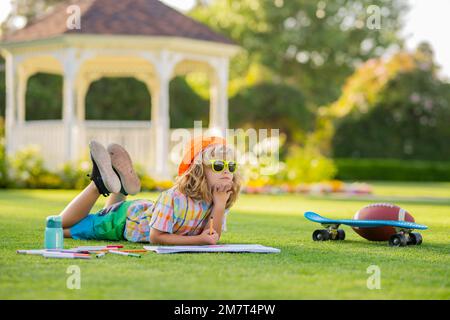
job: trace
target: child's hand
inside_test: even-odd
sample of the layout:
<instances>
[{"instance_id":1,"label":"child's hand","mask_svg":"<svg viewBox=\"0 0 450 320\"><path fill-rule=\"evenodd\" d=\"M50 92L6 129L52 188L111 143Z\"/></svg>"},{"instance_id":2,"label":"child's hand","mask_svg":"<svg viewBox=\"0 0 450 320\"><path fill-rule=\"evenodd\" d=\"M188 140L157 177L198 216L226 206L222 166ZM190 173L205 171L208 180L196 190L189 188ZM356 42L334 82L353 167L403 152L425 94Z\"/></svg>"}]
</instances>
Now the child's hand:
<instances>
[{"instance_id":1,"label":"child's hand","mask_svg":"<svg viewBox=\"0 0 450 320\"><path fill-rule=\"evenodd\" d=\"M213 193L213 201L215 205L226 207L225 206L232 191L232 184L230 183L220 183L213 186L212 195Z\"/></svg>"},{"instance_id":2,"label":"child's hand","mask_svg":"<svg viewBox=\"0 0 450 320\"><path fill-rule=\"evenodd\" d=\"M209 228L205 228L205 229L199 236L201 244L211 245L215 245L218 241L219 240L219 236L217 232L213 229L213 231L211 235L209 233Z\"/></svg>"}]
</instances>

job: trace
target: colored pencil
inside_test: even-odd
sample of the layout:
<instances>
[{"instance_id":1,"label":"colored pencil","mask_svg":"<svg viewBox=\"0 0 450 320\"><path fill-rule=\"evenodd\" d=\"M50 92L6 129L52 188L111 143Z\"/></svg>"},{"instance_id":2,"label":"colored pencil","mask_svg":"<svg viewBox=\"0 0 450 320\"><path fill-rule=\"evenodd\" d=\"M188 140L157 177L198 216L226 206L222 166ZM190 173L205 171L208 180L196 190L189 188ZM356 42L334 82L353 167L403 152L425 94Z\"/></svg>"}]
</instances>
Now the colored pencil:
<instances>
[{"instance_id":1,"label":"colored pencil","mask_svg":"<svg viewBox=\"0 0 450 320\"><path fill-rule=\"evenodd\" d=\"M123 248L123 245L109 245L107 246L80 246L76 248L73 248L73 250L88 251L98 251L112 249L116 249Z\"/></svg>"},{"instance_id":2,"label":"colored pencil","mask_svg":"<svg viewBox=\"0 0 450 320\"><path fill-rule=\"evenodd\" d=\"M129 253L116 250L109 250L109 253L121 255L133 257L140 258L141 256L141 255L133 253Z\"/></svg>"},{"instance_id":3,"label":"colored pencil","mask_svg":"<svg viewBox=\"0 0 450 320\"><path fill-rule=\"evenodd\" d=\"M105 256L106 254L106 252L102 252L97 254L96 253L96 258L101 258Z\"/></svg>"},{"instance_id":4,"label":"colored pencil","mask_svg":"<svg viewBox=\"0 0 450 320\"><path fill-rule=\"evenodd\" d=\"M49 252L45 249L33 249L31 250L17 250L16 252L19 254L36 255L42 255L47 252Z\"/></svg>"},{"instance_id":5,"label":"colored pencil","mask_svg":"<svg viewBox=\"0 0 450 320\"><path fill-rule=\"evenodd\" d=\"M210 219L210 223L209 234L212 235L213 231L213 216L211 216Z\"/></svg>"},{"instance_id":6,"label":"colored pencil","mask_svg":"<svg viewBox=\"0 0 450 320\"><path fill-rule=\"evenodd\" d=\"M46 253L45 253L42 255L46 258L57 258L76 259L91 259L91 256L88 254L84 254L68 253L50 252Z\"/></svg>"}]
</instances>

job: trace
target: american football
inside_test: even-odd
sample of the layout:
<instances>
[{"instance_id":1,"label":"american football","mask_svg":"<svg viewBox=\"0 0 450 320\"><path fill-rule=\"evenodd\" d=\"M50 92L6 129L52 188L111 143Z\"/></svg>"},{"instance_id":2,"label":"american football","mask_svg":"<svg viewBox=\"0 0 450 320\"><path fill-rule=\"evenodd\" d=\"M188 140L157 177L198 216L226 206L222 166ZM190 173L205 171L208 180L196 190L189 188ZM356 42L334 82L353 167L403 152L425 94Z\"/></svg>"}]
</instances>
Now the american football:
<instances>
[{"instance_id":1,"label":"american football","mask_svg":"<svg viewBox=\"0 0 450 320\"><path fill-rule=\"evenodd\" d=\"M377 203L365 206L356 213L353 219L356 220L389 220L415 222L415 221L412 215L402 208L396 205L387 203ZM363 228L353 227L354 231L364 238L371 241L388 241L392 235L396 234L395 227L385 226L383 227Z\"/></svg>"}]
</instances>

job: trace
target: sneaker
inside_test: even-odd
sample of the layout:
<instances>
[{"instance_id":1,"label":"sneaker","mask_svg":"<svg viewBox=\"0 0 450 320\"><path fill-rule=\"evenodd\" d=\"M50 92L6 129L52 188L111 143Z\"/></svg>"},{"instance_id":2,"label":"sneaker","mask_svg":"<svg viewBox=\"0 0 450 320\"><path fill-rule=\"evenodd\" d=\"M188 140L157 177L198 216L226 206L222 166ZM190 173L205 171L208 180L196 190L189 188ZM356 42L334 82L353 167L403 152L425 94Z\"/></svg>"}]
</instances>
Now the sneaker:
<instances>
[{"instance_id":1,"label":"sneaker","mask_svg":"<svg viewBox=\"0 0 450 320\"><path fill-rule=\"evenodd\" d=\"M89 144L91 158L93 165L92 171L90 175L88 174L90 178L95 184L100 194L106 197L111 193L116 193L120 192L121 184L119 179L112 167L110 156L106 150L103 145L96 141L91 141Z\"/></svg>"},{"instance_id":2,"label":"sneaker","mask_svg":"<svg viewBox=\"0 0 450 320\"><path fill-rule=\"evenodd\" d=\"M112 142L107 148L111 161L113 169L119 177L121 185L121 189L120 192L125 195L134 195L140 192L141 185L140 180L135 171L132 162L131 158L126 150L121 146Z\"/></svg>"}]
</instances>

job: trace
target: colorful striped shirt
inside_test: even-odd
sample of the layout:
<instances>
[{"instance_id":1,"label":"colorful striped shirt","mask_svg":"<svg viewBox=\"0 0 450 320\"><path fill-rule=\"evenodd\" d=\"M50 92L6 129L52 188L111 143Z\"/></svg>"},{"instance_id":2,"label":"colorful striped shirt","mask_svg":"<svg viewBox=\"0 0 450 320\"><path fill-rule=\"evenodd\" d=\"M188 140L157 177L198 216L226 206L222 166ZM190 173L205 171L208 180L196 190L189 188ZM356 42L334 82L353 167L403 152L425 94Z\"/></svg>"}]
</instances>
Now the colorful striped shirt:
<instances>
[{"instance_id":1,"label":"colorful striped shirt","mask_svg":"<svg viewBox=\"0 0 450 320\"><path fill-rule=\"evenodd\" d=\"M202 200L195 200L178 191L176 187L172 187L159 195L158 199L154 202L150 200L133 200L129 206L127 212L127 219L124 233L124 237L128 240L134 242L150 242L150 229L154 228L164 232L181 235L191 236L198 235L204 230L211 212L213 206ZM222 223L222 231L226 231L226 219L229 209L226 209Z\"/></svg>"}]
</instances>

